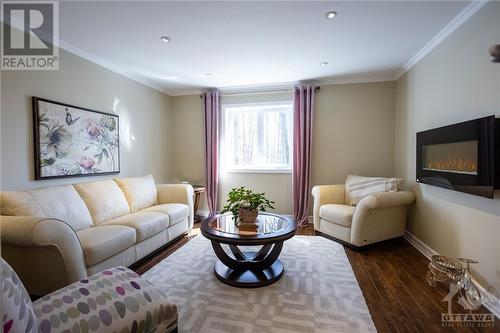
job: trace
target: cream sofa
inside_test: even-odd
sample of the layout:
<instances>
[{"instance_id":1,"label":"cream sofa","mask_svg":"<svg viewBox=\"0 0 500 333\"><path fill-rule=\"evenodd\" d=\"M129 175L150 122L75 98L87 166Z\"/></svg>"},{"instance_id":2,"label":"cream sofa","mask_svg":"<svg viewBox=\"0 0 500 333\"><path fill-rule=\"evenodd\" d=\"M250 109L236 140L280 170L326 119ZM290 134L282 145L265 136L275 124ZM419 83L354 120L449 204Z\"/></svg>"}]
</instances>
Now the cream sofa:
<instances>
[{"instance_id":1,"label":"cream sofa","mask_svg":"<svg viewBox=\"0 0 500 333\"><path fill-rule=\"evenodd\" d=\"M325 185L313 187L312 194L314 199L313 212L314 229L319 232L331 237L355 248L397 237L403 236L405 231L406 218L408 205L414 202L415 198L414 194L408 191L382 192L369 195L362 198L356 206L347 205L344 184L340 185Z\"/></svg>"},{"instance_id":2,"label":"cream sofa","mask_svg":"<svg viewBox=\"0 0 500 333\"><path fill-rule=\"evenodd\" d=\"M143 177L119 178L38 189L27 191L1 192L1 243L2 255L14 268L31 294L44 295L103 270L115 266L129 266L182 235L192 228L194 216L193 207L193 188L189 185L155 185L152 175Z\"/></svg>"}]
</instances>

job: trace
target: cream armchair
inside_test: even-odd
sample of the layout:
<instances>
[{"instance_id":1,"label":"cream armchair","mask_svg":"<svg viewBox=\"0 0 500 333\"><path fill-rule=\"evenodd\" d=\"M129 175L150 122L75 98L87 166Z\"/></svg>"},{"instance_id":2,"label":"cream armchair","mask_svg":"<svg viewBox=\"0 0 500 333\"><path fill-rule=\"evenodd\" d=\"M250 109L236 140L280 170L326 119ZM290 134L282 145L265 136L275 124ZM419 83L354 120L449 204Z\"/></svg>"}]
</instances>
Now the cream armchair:
<instances>
[{"instance_id":1,"label":"cream armchair","mask_svg":"<svg viewBox=\"0 0 500 333\"><path fill-rule=\"evenodd\" d=\"M345 189L343 185L329 185L315 186L312 190L314 201L313 212L314 228L317 232L322 233L355 248L404 235L406 219L407 207L416 200L414 194L408 191L384 192L368 195L361 199L356 207L345 204Z\"/></svg>"}]
</instances>

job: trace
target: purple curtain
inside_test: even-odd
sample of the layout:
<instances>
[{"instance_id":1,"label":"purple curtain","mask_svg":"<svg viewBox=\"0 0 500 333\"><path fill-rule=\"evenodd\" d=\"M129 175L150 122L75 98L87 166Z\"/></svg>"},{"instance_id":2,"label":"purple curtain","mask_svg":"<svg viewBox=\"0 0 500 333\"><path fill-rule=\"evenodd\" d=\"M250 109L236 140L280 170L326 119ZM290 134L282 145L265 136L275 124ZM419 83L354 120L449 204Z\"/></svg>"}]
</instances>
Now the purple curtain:
<instances>
[{"instance_id":1,"label":"purple curtain","mask_svg":"<svg viewBox=\"0 0 500 333\"><path fill-rule=\"evenodd\" d=\"M203 92L204 107L205 147L205 167L206 185L207 201L211 216L217 213L218 201L218 186L219 182L218 178L219 140L219 129L220 99L218 90Z\"/></svg>"},{"instance_id":2,"label":"purple curtain","mask_svg":"<svg viewBox=\"0 0 500 333\"><path fill-rule=\"evenodd\" d=\"M293 196L294 218L299 226L305 226L308 222L309 199L310 189L311 150L312 148L312 125L314 105L315 85L301 85L294 88L294 113L293 154L293 161L292 182Z\"/></svg>"}]
</instances>

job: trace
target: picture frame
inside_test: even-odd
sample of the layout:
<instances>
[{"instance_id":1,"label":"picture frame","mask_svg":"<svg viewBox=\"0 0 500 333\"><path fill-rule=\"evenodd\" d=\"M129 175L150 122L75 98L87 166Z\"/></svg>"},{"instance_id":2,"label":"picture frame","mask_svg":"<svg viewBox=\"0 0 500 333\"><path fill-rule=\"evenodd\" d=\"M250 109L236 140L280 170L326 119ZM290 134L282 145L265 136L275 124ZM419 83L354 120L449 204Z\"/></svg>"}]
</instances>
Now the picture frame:
<instances>
[{"instance_id":1,"label":"picture frame","mask_svg":"<svg viewBox=\"0 0 500 333\"><path fill-rule=\"evenodd\" d=\"M120 174L120 144L119 119L118 115L90 109L34 96L32 96L34 149L35 180Z\"/></svg>"}]
</instances>

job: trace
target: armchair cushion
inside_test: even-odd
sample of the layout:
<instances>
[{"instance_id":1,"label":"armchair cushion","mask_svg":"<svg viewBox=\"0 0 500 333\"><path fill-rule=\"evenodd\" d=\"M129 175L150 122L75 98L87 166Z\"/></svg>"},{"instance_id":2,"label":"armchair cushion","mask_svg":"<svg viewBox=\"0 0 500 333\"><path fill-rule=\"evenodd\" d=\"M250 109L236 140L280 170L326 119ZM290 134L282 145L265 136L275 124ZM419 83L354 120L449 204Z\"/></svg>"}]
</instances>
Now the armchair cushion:
<instances>
[{"instance_id":1,"label":"armchair cushion","mask_svg":"<svg viewBox=\"0 0 500 333\"><path fill-rule=\"evenodd\" d=\"M355 207L349 205L335 204L325 204L320 207L319 216L323 219L336 224L342 225L347 227L351 227L353 215L355 210Z\"/></svg>"},{"instance_id":2,"label":"armchair cushion","mask_svg":"<svg viewBox=\"0 0 500 333\"><path fill-rule=\"evenodd\" d=\"M170 225L173 225L187 218L189 214L189 207L184 204L175 204L164 204L158 205L141 210L141 212L159 212L168 215Z\"/></svg>"},{"instance_id":3,"label":"armchair cushion","mask_svg":"<svg viewBox=\"0 0 500 333\"><path fill-rule=\"evenodd\" d=\"M27 333L32 332L34 333L38 331L37 328L38 324L35 316L32 302L26 290L21 281L13 269L5 262L3 258L0 258L1 278L0 284L1 288L1 301L0 306L2 314L3 320L2 324L3 330L0 329L3 333L25 332Z\"/></svg>"},{"instance_id":4,"label":"armchair cushion","mask_svg":"<svg viewBox=\"0 0 500 333\"><path fill-rule=\"evenodd\" d=\"M398 190L398 178L370 177L365 177L353 175L349 175L346 180L345 184L346 204L355 206L364 197L371 194L381 192L394 192Z\"/></svg>"},{"instance_id":5,"label":"armchair cushion","mask_svg":"<svg viewBox=\"0 0 500 333\"><path fill-rule=\"evenodd\" d=\"M91 276L52 293L38 300L33 303L34 311L38 319L40 333L60 332L152 332L157 325L166 329L162 332L173 332L177 326L177 308L162 293L146 280L125 267L114 267Z\"/></svg>"},{"instance_id":6,"label":"armchair cushion","mask_svg":"<svg viewBox=\"0 0 500 333\"><path fill-rule=\"evenodd\" d=\"M161 213L153 212L139 212L130 214L102 223L100 226L111 225L121 225L130 227L136 229L137 242L140 242L161 232L167 229L169 225L169 216Z\"/></svg>"},{"instance_id":7,"label":"armchair cushion","mask_svg":"<svg viewBox=\"0 0 500 333\"><path fill-rule=\"evenodd\" d=\"M157 191L155 183L152 175L148 175L141 177L117 178L116 177L115 181L119 186L125 195L132 212L136 212L137 211L157 204Z\"/></svg>"},{"instance_id":8,"label":"armchair cushion","mask_svg":"<svg viewBox=\"0 0 500 333\"><path fill-rule=\"evenodd\" d=\"M103 225L95 227L82 230L77 233L82 246L86 264L88 267L96 264L134 245L136 241L136 233L135 229L130 227L117 225Z\"/></svg>"}]
</instances>

